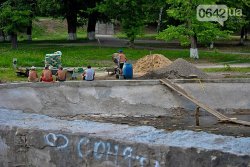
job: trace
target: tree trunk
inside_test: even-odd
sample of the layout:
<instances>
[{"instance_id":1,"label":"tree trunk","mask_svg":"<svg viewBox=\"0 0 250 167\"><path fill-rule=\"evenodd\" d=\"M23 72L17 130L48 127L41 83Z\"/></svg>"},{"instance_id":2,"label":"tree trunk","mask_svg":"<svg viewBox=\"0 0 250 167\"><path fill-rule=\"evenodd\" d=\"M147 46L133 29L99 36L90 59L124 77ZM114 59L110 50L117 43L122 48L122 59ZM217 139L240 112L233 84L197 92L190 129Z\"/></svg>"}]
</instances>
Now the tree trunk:
<instances>
[{"instance_id":1,"label":"tree trunk","mask_svg":"<svg viewBox=\"0 0 250 167\"><path fill-rule=\"evenodd\" d=\"M0 42L3 42L5 40L4 33L0 28Z\"/></svg>"},{"instance_id":2,"label":"tree trunk","mask_svg":"<svg viewBox=\"0 0 250 167\"><path fill-rule=\"evenodd\" d=\"M243 26L241 30L240 44L240 45L244 45L244 41L245 29Z\"/></svg>"},{"instance_id":3,"label":"tree trunk","mask_svg":"<svg viewBox=\"0 0 250 167\"><path fill-rule=\"evenodd\" d=\"M7 33L7 36L5 36L5 40L9 42L10 42L12 37L11 38L11 33Z\"/></svg>"},{"instance_id":4,"label":"tree trunk","mask_svg":"<svg viewBox=\"0 0 250 167\"><path fill-rule=\"evenodd\" d=\"M214 48L214 44L213 40L210 44L210 49L213 49Z\"/></svg>"},{"instance_id":5,"label":"tree trunk","mask_svg":"<svg viewBox=\"0 0 250 167\"><path fill-rule=\"evenodd\" d=\"M134 48L136 46L134 44L135 38L130 38L129 41L129 46L130 48Z\"/></svg>"},{"instance_id":6,"label":"tree trunk","mask_svg":"<svg viewBox=\"0 0 250 167\"><path fill-rule=\"evenodd\" d=\"M88 21L87 34L88 32L87 36L88 34L88 39L90 40L94 40L95 38L95 30L97 19L97 14L95 13L91 13L93 14L90 14L88 18Z\"/></svg>"},{"instance_id":7,"label":"tree trunk","mask_svg":"<svg viewBox=\"0 0 250 167\"><path fill-rule=\"evenodd\" d=\"M27 28L27 39L28 41L32 41L32 21L31 23Z\"/></svg>"},{"instance_id":8,"label":"tree trunk","mask_svg":"<svg viewBox=\"0 0 250 167\"><path fill-rule=\"evenodd\" d=\"M197 36L195 35L196 36L191 36L190 38L191 42L190 55L191 59L192 58L198 59L199 58L197 46Z\"/></svg>"},{"instance_id":9,"label":"tree trunk","mask_svg":"<svg viewBox=\"0 0 250 167\"><path fill-rule=\"evenodd\" d=\"M249 29L245 28L245 40L248 40L248 30Z\"/></svg>"},{"instance_id":10,"label":"tree trunk","mask_svg":"<svg viewBox=\"0 0 250 167\"><path fill-rule=\"evenodd\" d=\"M159 33L161 25L162 19L163 7L160 8L160 9L158 21L157 26L157 33Z\"/></svg>"},{"instance_id":11,"label":"tree trunk","mask_svg":"<svg viewBox=\"0 0 250 167\"><path fill-rule=\"evenodd\" d=\"M12 49L17 49L18 45L17 40L17 34L13 32L12 34L11 32L11 37Z\"/></svg>"},{"instance_id":12,"label":"tree trunk","mask_svg":"<svg viewBox=\"0 0 250 167\"><path fill-rule=\"evenodd\" d=\"M68 40L76 40L77 38L76 32L77 28L77 16L76 12L71 11L74 13L70 13L70 11L67 15L66 20L67 18L68 32Z\"/></svg>"},{"instance_id":13,"label":"tree trunk","mask_svg":"<svg viewBox=\"0 0 250 167\"><path fill-rule=\"evenodd\" d=\"M76 32L77 28L77 6L78 8L76 1L74 0L63 0L62 3L63 1L65 8L66 6L66 18L67 22L68 36L68 40L76 40L77 38Z\"/></svg>"}]
</instances>

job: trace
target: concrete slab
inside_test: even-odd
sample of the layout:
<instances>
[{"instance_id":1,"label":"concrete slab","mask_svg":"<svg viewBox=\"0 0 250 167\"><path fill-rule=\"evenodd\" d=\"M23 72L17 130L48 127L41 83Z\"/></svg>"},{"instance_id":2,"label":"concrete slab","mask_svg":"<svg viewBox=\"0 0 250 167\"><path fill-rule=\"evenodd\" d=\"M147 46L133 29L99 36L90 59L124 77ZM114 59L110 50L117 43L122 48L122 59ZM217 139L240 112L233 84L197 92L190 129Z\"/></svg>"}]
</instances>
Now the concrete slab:
<instances>
[{"instance_id":1,"label":"concrete slab","mask_svg":"<svg viewBox=\"0 0 250 167\"><path fill-rule=\"evenodd\" d=\"M65 116L81 114L95 114L122 115L133 116L138 115L171 116L173 112L176 108L184 108L191 111L195 110L195 106L191 103L166 87L160 84L159 80L147 81L120 81L116 80L114 81L75 82L53 83L33 83L11 84L0 85L0 108L19 109L28 112L57 116ZM227 113L229 110L231 114L236 110L242 110L242 109L250 111L250 82L240 83L235 82L231 83L184 83L178 82L179 86L184 88L188 93L195 97L201 102L221 111Z\"/></svg>"},{"instance_id":2,"label":"concrete slab","mask_svg":"<svg viewBox=\"0 0 250 167\"><path fill-rule=\"evenodd\" d=\"M218 167L231 166L250 166L250 137L237 137L217 135L203 132L195 132L186 130L169 132L149 126L133 126L78 120L61 120L62 116L66 119L83 115L95 115L116 116L119 124L120 115L135 117L150 116L159 117L163 116L170 119L179 118L177 109L184 108L189 113L196 107L191 103L162 85L158 80L146 81L119 81L114 81L74 82L52 83L36 83L4 84L0 85L0 166L5 167L9 166L68 167L84 166L95 167L126 166L130 167L134 166L175 167L181 167L214 166ZM231 115L235 114L239 110L244 110L247 114L250 110L250 86L249 82L219 83L184 83L180 82L177 84L202 102ZM246 114L243 118L249 121L250 117Z\"/></svg>"},{"instance_id":3,"label":"concrete slab","mask_svg":"<svg viewBox=\"0 0 250 167\"><path fill-rule=\"evenodd\" d=\"M6 159L0 158L3 167L7 167L7 162L13 166L19 164L19 166L43 166L64 167L88 166L93 167L100 166L145 166L160 167L164 166L185 167L208 166L250 166L250 138L238 138L227 136L215 135L202 132L184 131L177 131L170 133L147 126L134 127L123 125L117 125L105 123L98 123L90 121L70 121L60 120L43 115L22 113L21 111L14 110L0 109L0 132L1 138L0 142L1 154Z\"/></svg>"}]
</instances>

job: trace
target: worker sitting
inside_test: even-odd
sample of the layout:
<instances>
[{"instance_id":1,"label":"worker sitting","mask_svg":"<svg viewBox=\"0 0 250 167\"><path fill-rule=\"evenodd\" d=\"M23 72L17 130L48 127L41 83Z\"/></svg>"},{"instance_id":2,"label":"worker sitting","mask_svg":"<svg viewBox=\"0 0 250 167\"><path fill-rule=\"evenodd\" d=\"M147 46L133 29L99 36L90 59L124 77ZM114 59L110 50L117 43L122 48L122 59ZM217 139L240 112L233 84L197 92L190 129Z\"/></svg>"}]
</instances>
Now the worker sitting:
<instances>
[{"instance_id":1,"label":"worker sitting","mask_svg":"<svg viewBox=\"0 0 250 167\"><path fill-rule=\"evenodd\" d=\"M59 68L56 74L55 73L56 77L56 81L66 81L66 72L62 69L64 68L60 67Z\"/></svg>"},{"instance_id":2,"label":"worker sitting","mask_svg":"<svg viewBox=\"0 0 250 167\"><path fill-rule=\"evenodd\" d=\"M95 72L93 69L92 70L90 65L88 66L87 67L87 68L82 75L82 79L88 81L93 81L94 80Z\"/></svg>"},{"instance_id":3,"label":"worker sitting","mask_svg":"<svg viewBox=\"0 0 250 167\"><path fill-rule=\"evenodd\" d=\"M38 82L38 76L36 71L36 67L32 66L30 70L29 69L28 81L31 82Z\"/></svg>"},{"instance_id":4,"label":"worker sitting","mask_svg":"<svg viewBox=\"0 0 250 167\"><path fill-rule=\"evenodd\" d=\"M48 66L46 66L42 73L40 81L45 82L53 82L52 72L51 71Z\"/></svg>"}]
</instances>

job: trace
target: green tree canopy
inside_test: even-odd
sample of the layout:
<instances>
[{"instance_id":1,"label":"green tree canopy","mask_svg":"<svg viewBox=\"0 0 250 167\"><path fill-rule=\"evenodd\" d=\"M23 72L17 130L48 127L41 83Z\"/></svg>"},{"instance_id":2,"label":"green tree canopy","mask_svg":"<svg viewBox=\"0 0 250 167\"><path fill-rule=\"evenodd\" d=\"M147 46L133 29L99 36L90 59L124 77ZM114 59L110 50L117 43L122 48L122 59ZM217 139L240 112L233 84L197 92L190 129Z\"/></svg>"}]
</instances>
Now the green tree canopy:
<instances>
[{"instance_id":1,"label":"green tree canopy","mask_svg":"<svg viewBox=\"0 0 250 167\"><path fill-rule=\"evenodd\" d=\"M18 2L19 1L13 1L9 0L1 4L0 11L0 29L4 30L3 31L12 35L12 46L13 48L17 48L17 33L22 32L25 30L25 29L30 23L32 19L32 14L31 16L32 11L30 10L20 9L20 5L21 6Z\"/></svg>"},{"instance_id":2,"label":"green tree canopy","mask_svg":"<svg viewBox=\"0 0 250 167\"><path fill-rule=\"evenodd\" d=\"M197 45L198 42L208 44L218 38L225 38L229 36L230 31L226 30L221 30L221 26L217 23L211 22L202 22L197 20L196 15L196 9L198 5L205 4L215 4L215 0L177 0L179 1L173 0L166 0L169 5L169 9L167 11L168 15L176 20L180 20L180 24L176 26L171 25L166 29L159 34L158 39L163 39L169 41L174 39L178 39L182 45L187 46L191 44L190 57L194 57L198 58L198 54Z\"/></svg>"},{"instance_id":3,"label":"green tree canopy","mask_svg":"<svg viewBox=\"0 0 250 167\"><path fill-rule=\"evenodd\" d=\"M155 10L159 11L162 6L164 1L160 0L151 1L149 0L106 0L100 5L99 6L99 10L101 13L105 13L112 19L118 20L120 23L122 27L122 29L127 36L130 42L131 46L133 46L134 41L137 35L141 34L146 23L153 21L152 20L152 16L158 16L156 15L155 14Z\"/></svg>"}]
</instances>

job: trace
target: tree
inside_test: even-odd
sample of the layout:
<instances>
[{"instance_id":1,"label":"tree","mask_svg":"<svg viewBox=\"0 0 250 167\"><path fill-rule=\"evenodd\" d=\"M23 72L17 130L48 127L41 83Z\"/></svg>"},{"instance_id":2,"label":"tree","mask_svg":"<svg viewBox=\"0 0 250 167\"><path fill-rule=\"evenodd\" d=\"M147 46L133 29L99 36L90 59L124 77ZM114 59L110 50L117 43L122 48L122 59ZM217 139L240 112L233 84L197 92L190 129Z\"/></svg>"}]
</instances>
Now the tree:
<instances>
[{"instance_id":1,"label":"tree","mask_svg":"<svg viewBox=\"0 0 250 167\"><path fill-rule=\"evenodd\" d=\"M233 9L232 10L233 13L234 9L241 9L243 15L241 16L230 16L227 21L226 20L225 27L222 29L227 29L234 32L240 32L240 45L244 45L244 41L247 37L247 28L249 27L250 19L250 13L249 8L250 6L248 5L246 0L237 0L233 1L229 0L219 0L218 4L226 4L229 9ZM235 26L236 25L238 26Z\"/></svg>"},{"instance_id":2,"label":"tree","mask_svg":"<svg viewBox=\"0 0 250 167\"><path fill-rule=\"evenodd\" d=\"M19 5L20 5L17 0L13 1L9 0L1 4L0 11L0 30L1 28L4 32L9 33L11 34L11 38L12 48L15 49L17 48L17 33L19 32L23 32L25 28L29 25L31 20L32 20L31 15L31 11L29 10L21 10L19 9Z\"/></svg>"},{"instance_id":3,"label":"tree","mask_svg":"<svg viewBox=\"0 0 250 167\"><path fill-rule=\"evenodd\" d=\"M157 0L153 1L147 0L129 0L131 1L125 0L106 0L100 5L99 6L99 10L101 13L105 13L112 19L118 20L120 23L124 32L129 40L130 44L130 46L134 46L134 41L137 35L141 34L146 23L153 20L150 19L156 8L158 12L162 6L162 0Z\"/></svg>"},{"instance_id":4,"label":"tree","mask_svg":"<svg viewBox=\"0 0 250 167\"><path fill-rule=\"evenodd\" d=\"M51 16L55 18L62 18L67 20L68 38L68 40L76 40L77 38L76 32L77 30L77 14L79 10L80 4L78 4L79 0L38 0L38 7L40 11L41 15L46 16Z\"/></svg>"},{"instance_id":5,"label":"tree","mask_svg":"<svg viewBox=\"0 0 250 167\"><path fill-rule=\"evenodd\" d=\"M28 25L26 30L27 38L28 41L32 41L32 22L35 17L37 13L37 0L22 0L22 9L20 10L27 10L31 11L31 15L30 17L32 18L29 23L29 25Z\"/></svg>"},{"instance_id":6,"label":"tree","mask_svg":"<svg viewBox=\"0 0 250 167\"><path fill-rule=\"evenodd\" d=\"M55 18L62 18L67 20L68 36L68 40L76 40L77 38L77 27L82 26L87 23L84 21L89 18L88 27L88 32L96 31L95 30L95 24L97 19L97 15L95 10L89 10L89 8L94 8L98 0L85 1L79 0L52 0L54 1L48 0L38 0L38 4L41 14L47 16L51 16Z\"/></svg>"},{"instance_id":7,"label":"tree","mask_svg":"<svg viewBox=\"0 0 250 167\"><path fill-rule=\"evenodd\" d=\"M203 4L212 4L216 1L212 0L177 0L179 1L173 0L167 0L167 2L170 6L167 12L169 16L175 19L180 21L180 25L176 26L171 25L166 29L159 34L158 38L163 39L169 41L169 40L178 39L182 45L186 46L191 45L190 52L190 57L198 58L198 51L197 46L198 42L208 44L212 42L219 37L220 38L225 38L229 36L230 31L225 30L221 30L220 24L212 22L201 22L197 20L196 15L196 9L198 5Z\"/></svg>"},{"instance_id":8,"label":"tree","mask_svg":"<svg viewBox=\"0 0 250 167\"><path fill-rule=\"evenodd\" d=\"M0 42L3 42L5 40L4 33L2 29L0 29Z\"/></svg>"},{"instance_id":9,"label":"tree","mask_svg":"<svg viewBox=\"0 0 250 167\"><path fill-rule=\"evenodd\" d=\"M99 13L97 5L103 0L94 0L90 1L87 1L86 7L87 5L87 10L82 12L81 15L88 18L87 31L87 35L89 40L94 40L95 38L95 30L96 24L98 20L107 20L107 16L103 13Z\"/></svg>"}]
</instances>

